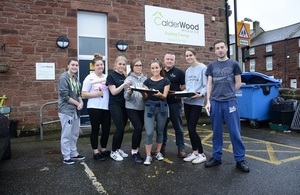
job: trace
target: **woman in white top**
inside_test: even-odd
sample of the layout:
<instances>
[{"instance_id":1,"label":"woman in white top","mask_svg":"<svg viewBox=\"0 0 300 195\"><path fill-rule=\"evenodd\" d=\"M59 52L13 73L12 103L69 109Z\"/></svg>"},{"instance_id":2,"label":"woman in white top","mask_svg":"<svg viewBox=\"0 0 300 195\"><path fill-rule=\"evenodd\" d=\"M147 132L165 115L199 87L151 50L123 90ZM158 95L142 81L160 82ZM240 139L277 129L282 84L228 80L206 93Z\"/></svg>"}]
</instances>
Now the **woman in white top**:
<instances>
[{"instance_id":1,"label":"woman in white top","mask_svg":"<svg viewBox=\"0 0 300 195\"><path fill-rule=\"evenodd\" d=\"M110 132L111 121L111 117L110 113L108 109L109 97L109 91L108 86L106 86L106 76L103 72L105 67L103 62L102 55L96 53L92 61L95 71L91 73L84 79L82 89L82 97L88 99L87 105L87 109L90 119L91 125L91 129L90 140L93 151L93 159L102 161L105 160L105 157L109 157L110 151L106 150ZM102 132L100 142L101 148L100 153L98 147L98 139L100 128L100 124Z\"/></svg>"}]
</instances>

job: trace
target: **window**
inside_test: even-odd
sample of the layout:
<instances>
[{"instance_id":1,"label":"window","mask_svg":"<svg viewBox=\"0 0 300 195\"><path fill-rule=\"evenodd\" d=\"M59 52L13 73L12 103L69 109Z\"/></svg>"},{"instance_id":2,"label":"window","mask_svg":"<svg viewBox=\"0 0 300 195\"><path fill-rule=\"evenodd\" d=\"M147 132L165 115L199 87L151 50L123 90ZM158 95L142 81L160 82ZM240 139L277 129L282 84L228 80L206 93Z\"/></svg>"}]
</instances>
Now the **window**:
<instances>
[{"instance_id":1,"label":"window","mask_svg":"<svg viewBox=\"0 0 300 195\"><path fill-rule=\"evenodd\" d=\"M272 50L272 45L270 44L268 45L266 45L266 52L271 52Z\"/></svg>"},{"instance_id":2,"label":"window","mask_svg":"<svg viewBox=\"0 0 300 195\"><path fill-rule=\"evenodd\" d=\"M250 48L249 51L249 55L255 55L255 48Z\"/></svg>"},{"instance_id":3,"label":"window","mask_svg":"<svg viewBox=\"0 0 300 195\"><path fill-rule=\"evenodd\" d=\"M298 47L300 47L300 39L298 39Z\"/></svg>"},{"instance_id":4,"label":"window","mask_svg":"<svg viewBox=\"0 0 300 195\"><path fill-rule=\"evenodd\" d=\"M107 58L107 15L102 13L87 12L83 11L79 11L78 14L78 19L77 23L78 29L78 56L79 60L92 60L93 58L94 53L99 53L103 55L106 73L107 75L107 69L108 71L107 64L105 62Z\"/></svg>"},{"instance_id":5,"label":"window","mask_svg":"<svg viewBox=\"0 0 300 195\"><path fill-rule=\"evenodd\" d=\"M266 70L269 71L269 70L273 70L273 57L271 56L267 57L266 58Z\"/></svg>"},{"instance_id":6,"label":"window","mask_svg":"<svg viewBox=\"0 0 300 195\"><path fill-rule=\"evenodd\" d=\"M250 59L250 64L249 62L250 66L250 72L255 72L255 59Z\"/></svg>"}]
</instances>

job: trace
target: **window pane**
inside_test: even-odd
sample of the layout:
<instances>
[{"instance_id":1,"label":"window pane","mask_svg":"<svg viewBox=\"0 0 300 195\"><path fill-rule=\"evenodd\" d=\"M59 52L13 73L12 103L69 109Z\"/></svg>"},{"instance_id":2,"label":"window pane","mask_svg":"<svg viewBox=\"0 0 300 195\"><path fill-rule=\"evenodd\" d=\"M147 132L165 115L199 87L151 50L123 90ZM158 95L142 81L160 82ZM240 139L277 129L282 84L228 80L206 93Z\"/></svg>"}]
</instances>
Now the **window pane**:
<instances>
[{"instance_id":1,"label":"window pane","mask_svg":"<svg viewBox=\"0 0 300 195\"><path fill-rule=\"evenodd\" d=\"M106 55L105 50L105 38L101 38L83 37L79 37L79 55L92 55L95 53L100 53L105 56Z\"/></svg>"},{"instance_id":2,"label":"window pane","mask_svg":"<svg viewBox=\"0 0 300 195\"><path fill-rule=\"evenodd\" d=\"M266 70L273 70L273 61L271 60L273 60L272 56L268 56L270 57L266 57Z\"/></svg>"}]
</instances>

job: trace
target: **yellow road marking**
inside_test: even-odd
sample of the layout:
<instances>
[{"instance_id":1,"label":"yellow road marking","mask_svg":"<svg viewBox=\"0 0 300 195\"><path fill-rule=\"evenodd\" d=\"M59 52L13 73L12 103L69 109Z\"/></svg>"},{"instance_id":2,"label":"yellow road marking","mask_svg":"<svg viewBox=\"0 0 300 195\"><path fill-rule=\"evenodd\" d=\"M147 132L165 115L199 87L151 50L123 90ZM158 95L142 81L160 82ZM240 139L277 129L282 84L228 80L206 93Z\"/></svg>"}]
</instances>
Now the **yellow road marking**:
<instances>
[{"instance_id":1,"label":"yellow road marking","mask_svg":"<svg viewBox=\"0 0 300 195\"><path fill-rule=\"evenodd\" d=\"M283 163L294 161L300 159L300 147L298 147L267 141L242 136L243 142L246 147L246 157L254 159L260 161L272 164L279 165ZM213 133L210 129L206 129L200 126L197 131L201 138L202 144L209 147L212 147L212 137ZM224 145L223 149L224 151L232 153L232 147L229 135L228 133L223 133ZM283 159L278 159L280 154L285 154L290 156ZM184 139L189 140L188 132L186 130L184 133ZM261 154L266 153L264 157L254 155L258 153ZM253 144L260 149L251 149L254 147L250 145ZM167 133L175 137L175 133ZM167 163L173 162L166 158ZM188 143L185 145L191 147Z\"/></svg>"}]
</instances>

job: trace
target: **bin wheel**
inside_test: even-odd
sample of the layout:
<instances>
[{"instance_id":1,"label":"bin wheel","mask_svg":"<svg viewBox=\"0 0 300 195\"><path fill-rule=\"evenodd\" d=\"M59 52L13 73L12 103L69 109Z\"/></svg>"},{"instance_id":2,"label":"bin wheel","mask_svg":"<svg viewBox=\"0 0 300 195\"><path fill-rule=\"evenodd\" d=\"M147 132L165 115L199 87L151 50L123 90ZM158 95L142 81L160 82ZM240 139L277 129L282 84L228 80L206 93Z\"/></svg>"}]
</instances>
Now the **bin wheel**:
<instances>
[{"instance_id":1,"label":"bin wheel","mask_svg":"<svg viewBox=\"0 0 300 195\"><path fill-rule=\"evenodd\" d=\"M259 127L259 123L256 121L250 121L250 127L254 129L258 129Z\"/></svg>"}]
</instances>

